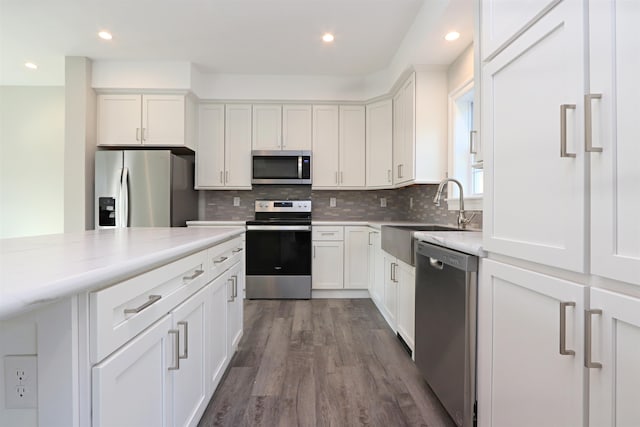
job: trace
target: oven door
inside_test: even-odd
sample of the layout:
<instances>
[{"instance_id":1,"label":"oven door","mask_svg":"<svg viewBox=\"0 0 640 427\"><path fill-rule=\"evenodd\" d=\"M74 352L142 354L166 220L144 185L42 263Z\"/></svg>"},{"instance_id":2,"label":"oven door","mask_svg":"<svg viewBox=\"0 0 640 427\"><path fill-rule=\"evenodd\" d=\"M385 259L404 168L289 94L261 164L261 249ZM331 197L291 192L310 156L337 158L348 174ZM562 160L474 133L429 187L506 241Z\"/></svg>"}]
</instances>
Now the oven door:
<instances>
[{"instance_id":1,"label":"oven door","mask_svg":"<svg viewBox=\"0 0 640 427\"><path fill-rule=\"evenodd\" d=\"M267 226L255 225L247 226L246 241L247 252L246 257L246 269L247 275L260 276L311 276L311 225L271 225Z\"/></svg>"},{"instance_id":2,"label":"oven door","mask_svg":"<svg viewBox=\"0 0 640 427\"><path fill-rule=\"evenodd\" d=\"M311 225L270 226L248 225L246 236L246 297L250 299L311 299Z\"/></svg>"}]
</instances>

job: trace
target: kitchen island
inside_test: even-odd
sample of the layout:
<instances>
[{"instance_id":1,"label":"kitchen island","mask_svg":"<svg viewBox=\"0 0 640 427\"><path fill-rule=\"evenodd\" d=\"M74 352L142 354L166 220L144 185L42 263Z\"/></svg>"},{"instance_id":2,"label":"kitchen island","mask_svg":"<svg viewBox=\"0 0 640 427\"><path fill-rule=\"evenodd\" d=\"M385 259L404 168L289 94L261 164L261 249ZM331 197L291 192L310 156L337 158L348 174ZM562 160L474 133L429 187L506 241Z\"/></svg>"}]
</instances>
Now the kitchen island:
<instances>
[{"instance_id":1,"label":"kitchen island","mask_svg":"<svg viewBox=\"0 0 640 427\"><path fill-rule=\"evenodd\" d=\"M242 294L244 287L244 255L243 226L211 229L167 228L114 229L0 240L0 356L6 360L8 355L26 366L33 360L33 372L28 373L27 392L38 398L11 405L0 405L0 425L42 426L55 425L114 425L130 416L166 424L196 424L242 335ZM0 368L1 390L10 390L19 385ZM145 405L133 405L140 393L147 395ZM137 381L135 391L123 381Z\"/></svg>"}]
</instances>

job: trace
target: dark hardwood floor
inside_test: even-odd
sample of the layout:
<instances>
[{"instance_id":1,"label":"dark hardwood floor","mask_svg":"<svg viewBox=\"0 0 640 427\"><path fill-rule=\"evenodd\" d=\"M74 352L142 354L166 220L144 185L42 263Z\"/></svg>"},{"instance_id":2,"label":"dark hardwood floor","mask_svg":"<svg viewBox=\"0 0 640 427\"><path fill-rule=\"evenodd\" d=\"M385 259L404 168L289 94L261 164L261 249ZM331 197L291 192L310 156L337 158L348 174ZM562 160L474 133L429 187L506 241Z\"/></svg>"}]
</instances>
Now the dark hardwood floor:
<instances>
[{"instance_id":1,"label":"dark hardwood floor","mask_svg":"<svg viewBox=\"0 0 640 427\"><path fill-rule=\"evenodd\" d=\"M214 426L455 426L424 381L417 369L372 302L367 299L341 300L245 300L244 335L229 368L199 423L199 427Z\"/></svg>"}]
</instances>

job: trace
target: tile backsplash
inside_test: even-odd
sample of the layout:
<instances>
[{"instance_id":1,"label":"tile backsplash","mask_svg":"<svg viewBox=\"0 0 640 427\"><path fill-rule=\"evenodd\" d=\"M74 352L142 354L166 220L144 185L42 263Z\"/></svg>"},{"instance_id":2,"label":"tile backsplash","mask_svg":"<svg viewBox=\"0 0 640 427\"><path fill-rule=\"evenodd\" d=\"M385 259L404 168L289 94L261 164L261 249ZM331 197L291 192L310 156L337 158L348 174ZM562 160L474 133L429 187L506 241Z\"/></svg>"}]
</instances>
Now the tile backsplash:
<instances>
[{"instance_id":1,"label":"tile backsplash","mask_svg":"<svg viewBox=\"0 0 640 427\"><path fill-rule=\"evenodd\" d=\"M390 190L312 190L308 185L254 185L251 191L237 191L229 190L200 192L200 220L248 220L254 217L254 201L261 199L311 199L313 203L313 220L382 221L411 221L425 223L456 224L457 211L448 211L445 200L445 193L439 207L432 202L438 185L416 185ZM476 213L470 225L475 228L482 228L482 211L468 211L468 215ZM233 206L234 197L240 197L240 206ZM330 207L330 198L336 198L336 207ZM387 207L381 207L381 201L384 197Z\"/></svg>"}]
</instances>

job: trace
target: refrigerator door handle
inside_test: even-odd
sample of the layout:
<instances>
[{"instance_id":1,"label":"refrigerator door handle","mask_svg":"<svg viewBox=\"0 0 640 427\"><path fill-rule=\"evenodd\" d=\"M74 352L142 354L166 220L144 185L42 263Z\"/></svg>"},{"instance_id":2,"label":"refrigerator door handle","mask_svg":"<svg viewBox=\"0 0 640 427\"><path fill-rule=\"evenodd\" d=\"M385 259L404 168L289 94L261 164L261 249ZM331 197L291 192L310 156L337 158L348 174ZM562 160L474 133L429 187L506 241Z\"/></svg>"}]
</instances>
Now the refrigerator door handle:
<instances>
[{"instance_id":1,"label":"refrigerator door handle","mask_svg":"<svg viewBox=\"0 0 640 427\"><path fill-rule=\"evenodd\" d=\"M122 213L121 227L128 227L129 215L129 189L128 191L129 172L128 168L124 167L123 171L121 183L121 192L122 204L121 202L122 209L121 213Z\"/></svg>"},{"instance_id":2,"label":"refrigerator door handle","mask_svg":"<svg viewBox=\"0 0 640 427\"><path fill-rule=\"evenodd\" d=\"M122 216L122 203L121 205L122 197L122 179L123 169L121 168L116 170L114 174L114 179L116 191L115 198L115 211L114 209L115 217L115 227L119 227Z\"/></svg>"}]
</instances>

